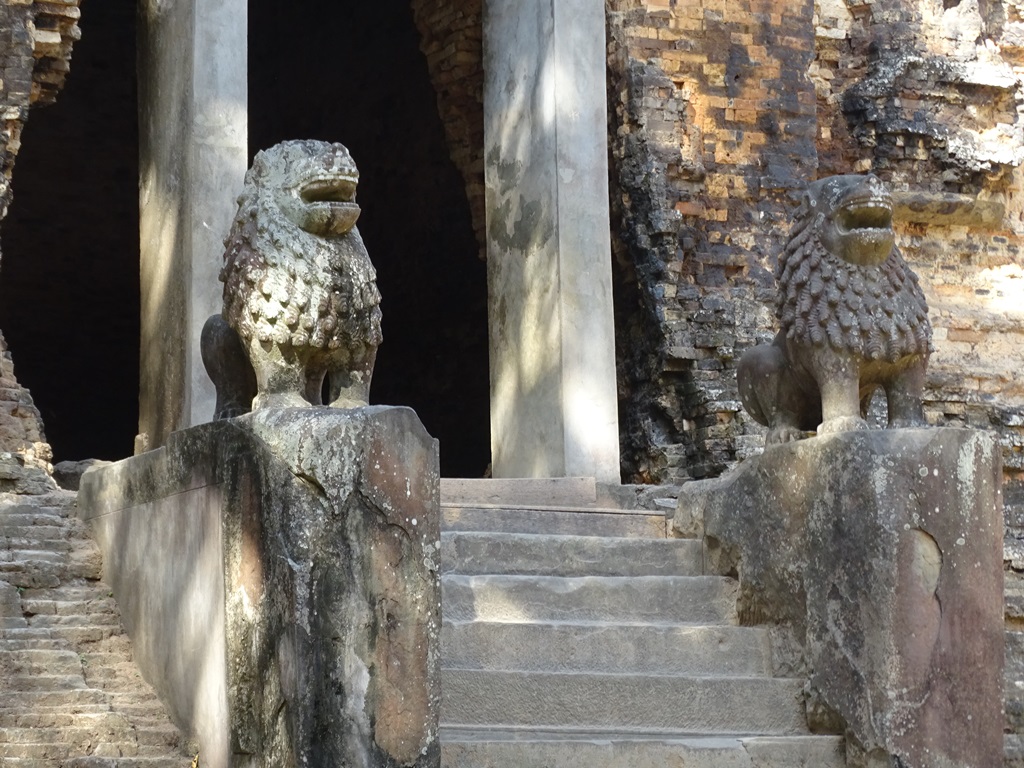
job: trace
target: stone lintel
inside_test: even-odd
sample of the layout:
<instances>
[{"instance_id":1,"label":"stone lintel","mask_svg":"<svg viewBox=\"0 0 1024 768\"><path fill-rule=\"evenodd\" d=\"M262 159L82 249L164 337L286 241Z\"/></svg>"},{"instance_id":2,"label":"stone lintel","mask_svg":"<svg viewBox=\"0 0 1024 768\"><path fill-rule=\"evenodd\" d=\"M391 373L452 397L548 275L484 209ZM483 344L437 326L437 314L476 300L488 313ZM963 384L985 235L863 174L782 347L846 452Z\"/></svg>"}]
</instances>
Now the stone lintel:
<instances>
[{"instance_id":1,"label":"stone lintel","mask_svg":"<svg viewBox=\"0 0 1024 768\"><path fill-rule=\"evenodd\" d=\"M988 432L947 428L848 432L771 447L720 479L683 485L675 521L676 531L688 535L704 530L711 566L722 573L737 570L741 584L741 620L745 623L780 622L792 624L803 643L813 692L846 724L851 766L888 765L891 756L908 768L963 768L1002 764L1003 606L1001 467L998 443Z\"/></svg>"},{"instance_id":2,"label":"stone lintel","mask_svg":"<svg viewBox=\"0 0 1024 768\"><path fill-rule=\"evenodd\" d=\"M168 707L172 719L199 744L204 767L225 768L321 765L439 767L437 728L440 698L440 632L438 447L409 408L373 407L349 410L314 408L267 410L174 433L163 448L84 474L80 494L81 516L89 522L104 556L104 577L114 591L141 670Z\"/></svg>"},{"instance_id":3,"label":"stone lintel","mask_svg":"<svg viewBox=\"0 0 1024 768\"><path fill-rule=\"evenodd\" d=\"M247 125L247 2L240 0L140 0L138 13L139 33L141 341L139 449L159 447L171 432L211 419L216 395L202 365L199 348L200 331L207 317L221 309L221 285L218 279L224 244L248 162Z\"/></svg>"},{"instance_id":4,"label":"stone lintel","mask_svg":"<svg viewBox=\"0 0 1024 768\"><path fill-rule=\"evenodd\" d=\"M485 167L488 265L493 477L546 477L591 476L602 482L619 481L619 464L608 191L604 4L595 0L518 0L484 3L484 59Z\"/></svg>"}]
</instances>

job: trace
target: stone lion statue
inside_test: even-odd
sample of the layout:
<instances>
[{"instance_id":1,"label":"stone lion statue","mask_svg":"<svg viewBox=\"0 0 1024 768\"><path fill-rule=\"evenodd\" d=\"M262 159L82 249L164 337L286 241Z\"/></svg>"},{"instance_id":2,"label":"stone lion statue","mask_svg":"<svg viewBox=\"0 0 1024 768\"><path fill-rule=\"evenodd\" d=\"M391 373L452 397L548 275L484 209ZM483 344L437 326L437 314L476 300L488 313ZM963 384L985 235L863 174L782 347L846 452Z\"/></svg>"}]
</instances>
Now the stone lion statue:
<instances>
[{"instance_id":1,"label":"stone lion statue","mask_svg":"<svg viewBox=\"0 0 1024 768\"><path fill-rule=\"evenodd\" d=\"M775 312L782 326L772 344L753 347L742 356L738 368L738 384L743 405L756 421L770 428L765 441L769 445L801 438L814 429L824 433L866 428L863 413L878 386L886 393L891 428L924 424L921 400L926 368L931 350L931 332L926 301L916 278L895 246L892 225L892 199L877 176L843 175L822 179L808 186L775 274L778 284Z\"/></svg>"},{"instance_id":2,"label":"stone lion statue","mask_svg":"<svg viewBox=\"0 0 1024 768\"><path fill-rule=\"evenodd\" d=\"M344 407L366 406L377 348L381 341L380 295L375 284L376 274L355 224L361 210L355 201L359 173L347 149L342 144L308 141L289 141L258 153L246 176L237 211L228 239L220 278L224 285L222 314L211 317L204 328L201 347L205 364L219 392L215 418L235 416L251 408L320 405L326 376L329 406Z\"/></svg>"}]
</instances>

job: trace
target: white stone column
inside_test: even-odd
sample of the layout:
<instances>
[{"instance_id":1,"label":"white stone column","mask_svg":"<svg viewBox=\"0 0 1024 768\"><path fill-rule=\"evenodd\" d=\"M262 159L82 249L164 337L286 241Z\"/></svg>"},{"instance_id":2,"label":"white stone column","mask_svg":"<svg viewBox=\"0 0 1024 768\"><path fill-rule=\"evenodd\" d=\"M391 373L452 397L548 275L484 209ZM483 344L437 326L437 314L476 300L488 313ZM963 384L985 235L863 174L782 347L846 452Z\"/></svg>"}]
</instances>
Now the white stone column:
<instances>
[{"instance_id":1,"label":"white stone column","mask_svg":"<svg viewBox=\"0 0 1024 768\"><path fill-rule=\"evenodd\" d=\"M247 165L247 0L138 0L140 147L141 340L139 448L161 446L171 431L211 420L216 393L202 365L199 348L200 330L209 315L219 311L221 286L218 276L226 236Z\"/></svg>"},{"instance_id":2,"label":"white stone column","mask_svg":"<svg viewBox=\"0 0 1024 768\"><path fill-rule=\"evenodd\" d=\"M494 477L592 476L607 482L619 482L618 427L612 303L610 232L608 201L605 17L603 0L484 0L485 170L487 213L492 456Z\"/></svg>"}]
</instances>

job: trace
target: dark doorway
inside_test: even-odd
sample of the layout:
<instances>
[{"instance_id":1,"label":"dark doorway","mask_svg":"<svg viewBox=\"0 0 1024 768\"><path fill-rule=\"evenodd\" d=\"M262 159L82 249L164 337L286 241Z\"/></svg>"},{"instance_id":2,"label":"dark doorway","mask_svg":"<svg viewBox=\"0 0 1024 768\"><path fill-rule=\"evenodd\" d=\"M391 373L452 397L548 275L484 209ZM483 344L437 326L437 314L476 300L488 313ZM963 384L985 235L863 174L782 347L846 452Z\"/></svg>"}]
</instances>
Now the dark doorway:
<instances>
[{"instance_id":1,"label":"dark doorway","mask_svg":"<svg viewBox=\"0 0 1024 768\"><path fill-rule=\"evenodd\" d=\"M489 463L489 412L485 265L479 259L462 178L449 158L436 101L410 8L406 2L325 3L320 0L257 0L249 4L249 137L252 153L286 139L311 138L342 142L348 147L360 169L359 201L363 210L358 226L377 270L382 297L384 343L379 350L371 395L372 402L413 406L431 434L440 440L442 475L480 477Z\"/></svg>"},{"instance_id":2,"label":"dark doorway","mask_svg":"<svg viewBox=\"0 0 1024 768\"><path fill-rule=\"evenodd\" d=\"M130 0L105 0L86 4L80 24L83 37L74 46L70 75L54 106L32 110L22 136L23 143L14 170L12 207L2 226L2 270L0 274L0 325L12 351L19 382L30 389L43 417L56 460L92 457L114 459L131 455L138 421L139 339L138 159L135 45L135 3Z\"/></svg>"}]
</instances>

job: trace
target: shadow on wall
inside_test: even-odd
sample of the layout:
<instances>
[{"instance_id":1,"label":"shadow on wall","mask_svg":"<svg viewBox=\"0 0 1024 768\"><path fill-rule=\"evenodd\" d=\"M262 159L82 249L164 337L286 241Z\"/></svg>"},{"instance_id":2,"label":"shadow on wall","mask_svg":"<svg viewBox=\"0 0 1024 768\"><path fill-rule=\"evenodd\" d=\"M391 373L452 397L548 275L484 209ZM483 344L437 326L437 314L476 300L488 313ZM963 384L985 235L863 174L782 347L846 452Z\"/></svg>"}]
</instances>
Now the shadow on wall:
<instances>
[{"instance_id":1,"label":"shadow on wall","mask_svg":"<svg viewBox=\"0 0 1024 768\"><path fill-rule=\"evenodd\" d=\"M555 184L553 167L544 172L530 166L536 147L548 147L553 141L557 105L553 100L556 90L548 81L556 75L545 50L537 50L536 72L531 88L509 87L504 110L487 127L496 134L487 145L487 207L493 212L488 225L488 248L493 250L488 287L496 302L490 335L492 348L506 351L490 360L493 431L501 440L494 458L520 476L551 476L553 459L564 455L565 436L560 418L530 405L558 403L561 398L561 319L558 315L560 282L555 212L546 198ZM485 62L485 67L508 66L508 62ZM508 79L517 78L513 67L509 67ZM529 448L538 445L545 446L545 453Z\"/></svg>"},{"instance_id":2,"label":"shadow on wall","mask_svg":"<svg viewBox=\"0 0 1024 768\"><path fill-rule=\"evenodd\" d=\"M143 675L154 687L176 725L206 746L221 742L221 751L227 753L228 732L220 726L227 721L227 703L224 622L224 592L221 513L223 507L221 486L211 485L191 489L168 498L115 511L86 508L90 526L104 556L103 579L111 585ZM129 470L120 464L92 476L91 496L95 499L116 498L129 486L122 475ZM141 459L153 466L158 453L152 452Z\"/></svg>"}]
</instances>

